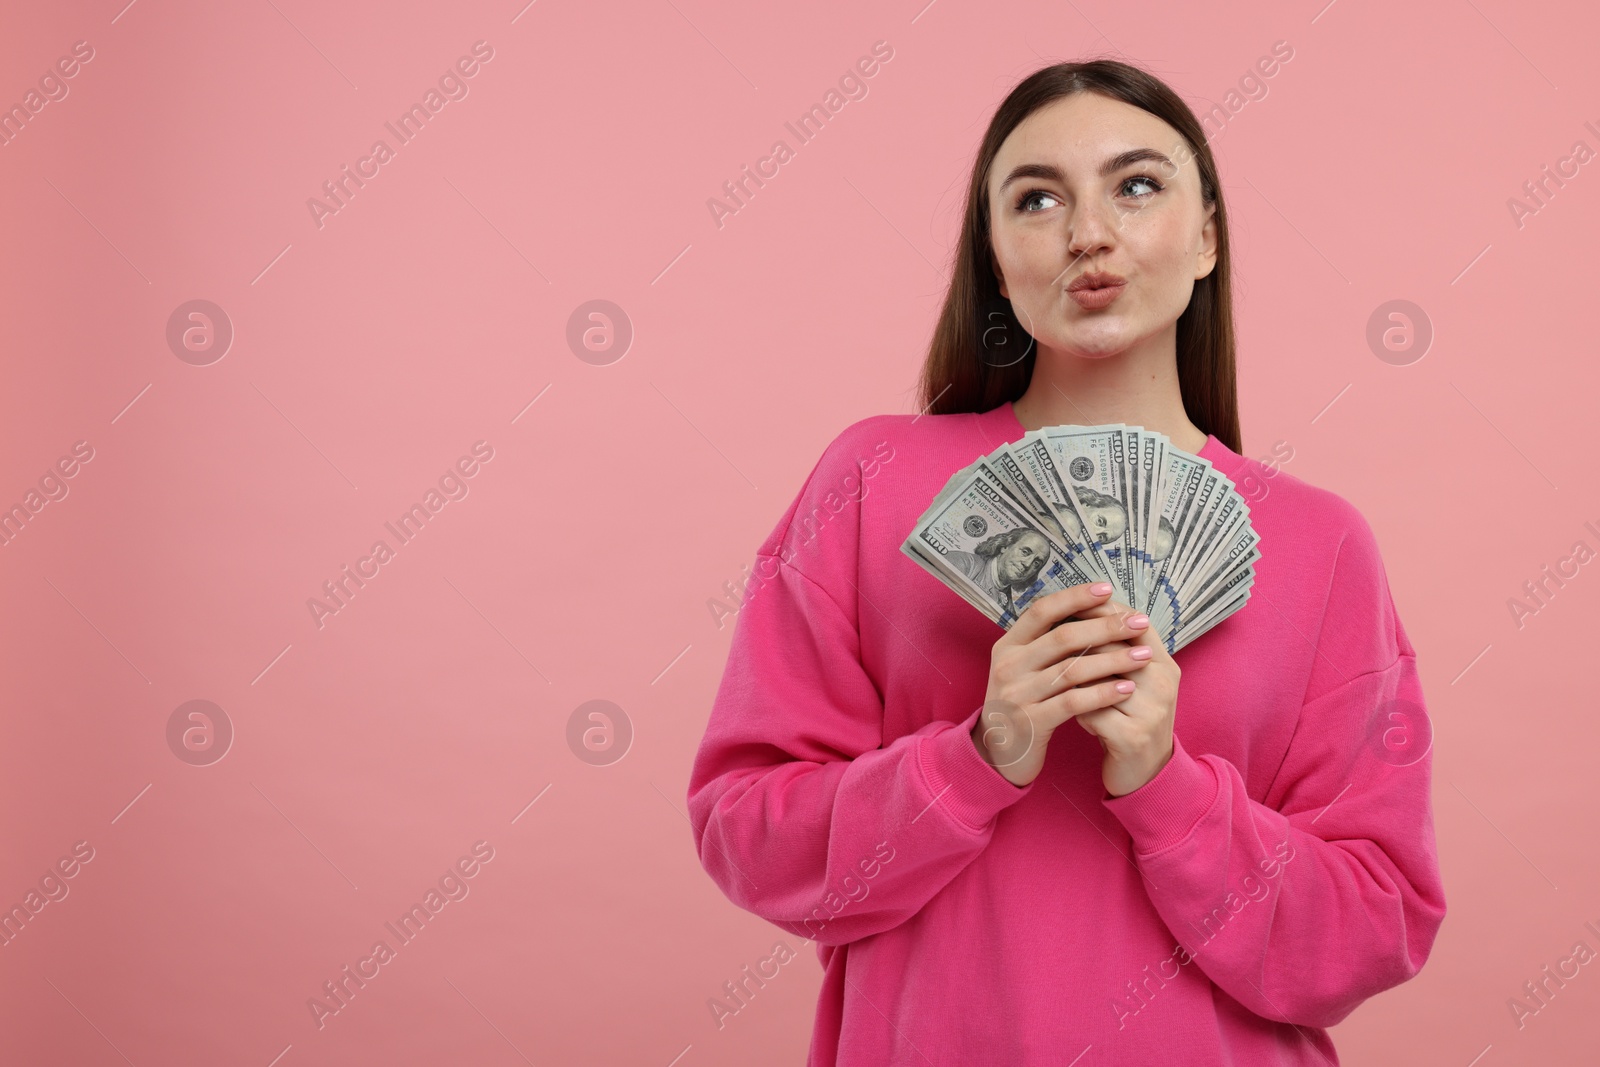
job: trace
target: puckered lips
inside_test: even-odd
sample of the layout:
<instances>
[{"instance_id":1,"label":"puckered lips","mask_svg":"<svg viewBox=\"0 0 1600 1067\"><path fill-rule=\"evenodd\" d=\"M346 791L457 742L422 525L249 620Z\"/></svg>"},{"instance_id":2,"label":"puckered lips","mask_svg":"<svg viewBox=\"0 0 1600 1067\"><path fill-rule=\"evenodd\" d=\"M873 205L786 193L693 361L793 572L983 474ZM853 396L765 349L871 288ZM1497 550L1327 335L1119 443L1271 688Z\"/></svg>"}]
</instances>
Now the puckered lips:
<instances>
[{"instance_id":1,"label":"puckered lips","mask_svg":"<svg viewBox=\"0 0 1600 1067\"><path fill-rule=\"evenodd\" d=\"M1082 273L1066 286L1066 293L1087 310L1102 309L1114 301L1126 288L1126 279L1110 272L1096 271Z\"/></svg>"}]
</instances>

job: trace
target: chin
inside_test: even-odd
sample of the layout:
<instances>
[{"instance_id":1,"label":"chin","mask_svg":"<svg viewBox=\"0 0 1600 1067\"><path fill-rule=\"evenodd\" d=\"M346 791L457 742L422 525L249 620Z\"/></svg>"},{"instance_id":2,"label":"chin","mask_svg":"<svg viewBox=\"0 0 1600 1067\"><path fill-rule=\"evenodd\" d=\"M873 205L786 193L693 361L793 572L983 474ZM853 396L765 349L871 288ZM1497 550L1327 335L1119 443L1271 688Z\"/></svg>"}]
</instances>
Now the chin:
<instances>
[{"instance_id":1,"label":"chin","mask_svg":"<svg viewBox=\"0 0 1600 1067\"><path fill-rule=\"evenodd\" d=\"M1062 323L1056 334L1059 340L1055 347L1062 351L1077 354L1084 358L1096 359L1116 356L1135 346L1147 335L1138 328L1138 324L1113 307L1097 312L1083 312L1081 317Z\"/></svg>"},{"instance_id":2,"label":"chin","mask_svg":"<svg viewBox=\"0 0 1600 1067\"><path fill-rule=\"evenodd\" d=\"M1096 337L1092 338L1072 337L1055 346L1057 350L1078 358L1096 360L1114 358L1127 350L1131 345L1123 338L1119 336L1111 338Z\"/></svg>"}]
</instances>

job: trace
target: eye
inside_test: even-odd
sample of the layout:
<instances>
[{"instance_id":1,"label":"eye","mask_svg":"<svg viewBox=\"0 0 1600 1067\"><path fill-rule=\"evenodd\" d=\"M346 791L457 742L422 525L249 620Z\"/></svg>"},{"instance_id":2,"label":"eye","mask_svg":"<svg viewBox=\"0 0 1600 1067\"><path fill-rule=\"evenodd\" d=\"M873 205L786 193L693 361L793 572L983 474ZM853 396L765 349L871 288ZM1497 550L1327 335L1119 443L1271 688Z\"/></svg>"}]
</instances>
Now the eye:
<instances>
[{"instance_id":1,"label":"eye","mask_svg":"<svg viewBox=\"0 0 1600 1067\"><path fill-rule=\"evenodd\" d=\"M1052 201L1056 200L1053 194L1041 189L1033 189L1023 192L1015 204L1016 209L1024 213L1034 213L1027 206L1040 196Z\"/></svg>"},{"instance_id":2,"label":"eye","mask_svg":"<svg viewBox=\"0 0 1600 1067\"><path fill-rule=\"evenodd\" d=\"M1146 199L1163 188L1155 179L1143 174L1128 177L1122 184L1122 188L1126 189L1130 184L1143 183L1152 190L1148 193L1138 195L1134 198Z\"/></svg>"}]
</instances>

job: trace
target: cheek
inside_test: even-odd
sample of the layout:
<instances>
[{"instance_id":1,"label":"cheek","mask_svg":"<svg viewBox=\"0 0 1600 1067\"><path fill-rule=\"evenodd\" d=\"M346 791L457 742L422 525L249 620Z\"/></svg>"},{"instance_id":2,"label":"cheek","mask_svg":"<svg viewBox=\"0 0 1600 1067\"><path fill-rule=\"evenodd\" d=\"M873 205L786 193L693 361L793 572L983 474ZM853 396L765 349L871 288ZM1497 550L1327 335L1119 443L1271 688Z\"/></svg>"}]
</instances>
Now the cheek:
<instances>
[{"instance_id":1,"label":"cheek","mask_svg":"<svg viewBox=\"0 0 1600 1067\"><path fill-rule=\"evenodd\" d=\"M1027 229L1008 229L992 221L991 226L996 261L1007 278L1017 285L1032 285L1050 281L1060 269L1061 238L1041 228Z\"/></svg>"},{"instance_id":2,"label":"cheek","mask_svg":"<svg viewBox=\"0 0 1600 1067\"><path fill-rule=\"evenodd\" d=\"M1133 262L1133 267L1147 283L1141 296L1146 313L1161 318L1174 317L1182 312L1191 298L1196 260L1192 236L1180 219L1155 220L1136 235L1131 235L1124 249Z\"/></svg>"},{"instance_id":3,"label":"cheek","mask_svg":"<svg viewBox=\"0 0 1600 1067\"><path fill-rule=\"evenodd\" d=\"M1152 219L1129 241L1129 248L1138 263L1151 273L1167 276L1184 276L1192 270L1195 254L1198 249L1195 236L1187 220L1176 214L1170 214Z\"/></svg>"}]
</instances>

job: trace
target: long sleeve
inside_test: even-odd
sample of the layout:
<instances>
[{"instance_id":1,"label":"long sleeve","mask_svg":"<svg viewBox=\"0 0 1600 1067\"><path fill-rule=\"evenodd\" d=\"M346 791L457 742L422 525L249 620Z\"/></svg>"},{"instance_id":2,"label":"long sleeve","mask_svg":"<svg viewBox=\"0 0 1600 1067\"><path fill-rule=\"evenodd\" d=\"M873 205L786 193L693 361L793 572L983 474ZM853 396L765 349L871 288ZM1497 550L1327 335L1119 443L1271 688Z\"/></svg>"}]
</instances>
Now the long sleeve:
<instances>
[{"instance_id":1,"label":"long sleeve","mask_svg":"<svg viewBox=\"0 0 1600 1067\"><path fill-rule=\"evenodd\" d=\"M1219 754L1189 752L1175 736L1173 757L1154 779L1129 795L1101 798L1129 832L1151 901L1181 946L1212 981L1253 1012L1268 1019L1326 1028L1346 1018L1364 999L1414 977L1426 961L1446 910L1430 810L1431 740L1414 652L1399 621L1371 529L1353 508L1328 581L1327 600L1307 690L1287 753L1262 802L1251 799L1239 769ZM1184 719L1180 681L1178 724Z\"/></svg>"},{"instance_id":2,"label":"long sleeve","mask_svg":"<svg viewBox=\"0 0 1600 1067\"><path fill-rule=\"evenodd\" d=\"M738 614L726 669L691 774L687 798L696 846L704 869L734 903L803 938L837 946L890 929L912 917L982 851L993 834L995 815L1032 791L1012 784L984 761L970 736L980 708L961 723L939 720L883 745L881 697L860 660L858 628L827 590L777 555L760 554L756 573L763 578Z\"/></svg>"}]
</instances>

